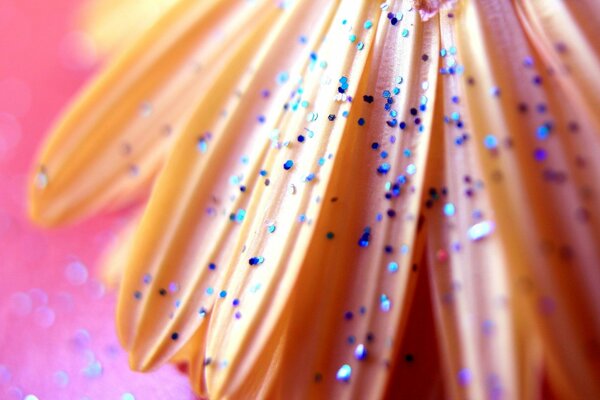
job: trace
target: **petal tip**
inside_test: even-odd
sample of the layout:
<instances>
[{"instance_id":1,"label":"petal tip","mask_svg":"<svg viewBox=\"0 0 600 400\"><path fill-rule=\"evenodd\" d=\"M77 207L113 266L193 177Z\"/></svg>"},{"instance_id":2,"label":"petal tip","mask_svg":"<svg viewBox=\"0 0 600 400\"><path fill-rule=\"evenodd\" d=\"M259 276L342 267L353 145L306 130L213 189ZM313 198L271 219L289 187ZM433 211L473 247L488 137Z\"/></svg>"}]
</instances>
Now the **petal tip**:
<instances>
[{"instance_id":1,"label":"petal tip","mask_svg":"<svg viewBox=\"0 0 600 400\"><path fill-rule=\"evenodd\" d=\"M151 370L155 365L152 359L151 355L145 354L146 353L134 352L133 351L129 353L129 365L131 370L141 372L147 372Z\"/></svg>"},{"instance_id":2,"label":"petal tip","mask_svg":"<svg viewBox=\"0 0 600 400\"><path fill-rule=\"evenodd\" d=\"M38 189L36 187L32 187L29 192L27 203L27 215L30 221L36 225L43 228L52 228L61 225L61 219L51 212L44 199L40 194Z\"/></svg>"},{"instance_id":3,"label":"petal tip","mask_svg":"<svg viewBox=\"0 0 600 400\"><path fill-rule=\"evenodd\" d=\"M50 181L47 173L44 167L39 167L30 178L28 183L27 214L30 221L39 226L45 228L51 228L66 225L72 222L72 208L65 204L61 197L57 197L50 187Z\"/></svg>"}]
</instances>

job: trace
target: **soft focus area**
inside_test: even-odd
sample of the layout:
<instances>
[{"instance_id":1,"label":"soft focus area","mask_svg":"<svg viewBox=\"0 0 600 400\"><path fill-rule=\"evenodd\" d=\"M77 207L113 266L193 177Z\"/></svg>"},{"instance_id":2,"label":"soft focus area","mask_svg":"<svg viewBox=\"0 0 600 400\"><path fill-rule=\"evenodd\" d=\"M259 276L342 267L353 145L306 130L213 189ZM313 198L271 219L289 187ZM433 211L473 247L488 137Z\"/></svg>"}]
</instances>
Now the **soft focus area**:
<instances>
[{"instance_id":1,"label":"soft focus area","mask_svg":"<svg viewBox=\"0 0 600 400\"><path fill-rule=\"evenodd\" d=\"M61 230L46 231L32 226L26 216L25 181L34 155L51 125L70 100L93 73L96 62L92 43L75 28L76 13L82 2L75 0L0 0L0 176L2 180L0 187L0 399L192 399L185 376L169 365L149 375L129 371L125 354L121 349L115 334L114 319L115 293L100 282L97 267L99 257L123 224L125 215L106 217Z\"/></svg>"}]
</instances>

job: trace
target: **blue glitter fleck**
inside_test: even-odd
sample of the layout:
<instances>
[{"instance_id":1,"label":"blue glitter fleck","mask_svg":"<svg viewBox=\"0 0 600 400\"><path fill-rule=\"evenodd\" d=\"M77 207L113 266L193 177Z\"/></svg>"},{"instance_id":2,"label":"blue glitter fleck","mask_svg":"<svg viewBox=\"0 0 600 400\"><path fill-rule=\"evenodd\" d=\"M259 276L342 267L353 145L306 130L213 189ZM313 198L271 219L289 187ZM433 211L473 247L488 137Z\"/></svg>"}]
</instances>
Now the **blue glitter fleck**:
<instances>
[{"instance_id":1,"label":"blue glitter fleck","mask_svg":"<svg viewBox=\"0 0 600 400\"><path fill-rule=\"evenodd\" d=\"M468 234L469 238L473 241L477 241L482 239L486 237L492 233L495 227L493 221L484 221L471 226L468 230Z\"/></svg>"},{"instance_id":2,"label":"blue glitter fleck","mask_svg":"<svg viewBox=\"0 0 600 400\"><path fill-rule=\"evenodd\" d=\"M259 265L263 263L264 261L264 257L260 256L255 256L257 257L251 257L249 260L249 265Z\"/></svg>"},{"instance_id":3,"label":"blue glitter fleck","mask_svg":"<svg viewBox=\"0 0 600 400\"><path fill-rule=\"evenodd\" d=\"M540 161L540 162L545 160L547 156L547 154L545 150L540 148L538 148L534 150L534 157L536 161Z\"/></svg>"},{"instance_id":4,"label":"blue glitter fleck","mask_svg":"<svg viewBox=\"0 0 600 400\"><path fill-rule=\"evenodd\" d=\"M545 124L540 126L537 128L536 136L539 138L537 139L543 140L547 139L550 134L550 126L547 125L549 124Z\"/></svg>"},{"instance_id":5,"label":"blue glitter fleck","mask_svg":"<svg viewBox=\"0 0 600 400\"><path fill-rule=\"evenodd\" d=\"M496 149L498 145L498 141L496 137L494 135L490 134L484 138L484 146L489 149L491 150Z\"/></svg>"},{"instance_id":6,"label":"blue glitter fleck","mask_svg":"<svg viewBox=\"0 0 600 400\"><path fill-rule=\"evenodd\" d=\"M245 218L246 212L244 209L239 209L236 214L236 218L235 216L236 222L240 223L243 222L244 218Z\"/></svg>"},{"instance_id":7,"label":"blue glitter fleck","mask_svg":"<svg viewBox=\"0 0 600 400\"><path fill-rule=\"evenodd\" d=\"M391 306L391 302L388 297L387 295L383 294L380 297L380 307L381 311L386 312L387 312L390 310Z\"/></svg>"},{"instance_id":8,"label":"blue glitter fleck","mask_svg":"<svg viewBox=\"0 0 600 400\"><path fill-rule=\"evenodd\" d=\"M386 174L390 171L391 167L392 166L388 163L383 163L377 168L377 172L380 174Z\"/></svg>"},{"instance_id":9,"label":"blue glitter fleck","mask_svg":"<svg viewBox=\"0 0 600 400\"><path fill-rule=\"evenodd\" d=\"M276 78L277 83L281 85L286 83L289 79L289 73L284 71L278 74Z\"/></svg>"},{"instance_id":10,"label":"blue glitter fleck","mask_svg":"<svg viewBox=\"0 0 600 400\"><path fill-rule=\"evenodd\" d=\"M345 364L341 366L337 372L336 377L336 379L343 382L347 382L350 380L352 372L352 368L347 364Z\"/></svg>"},{"instance_id":11,"label":"blue glitter fleck","mask_svg":"<svg viewBox=\"0 0 600 400\"><path fill-rule=\"evenodd\" d=\"M359 246L362 247L366 247L369 245L370 235L371 230L370 227L366 227L363 232L358 242Z\"/></svg>"},{"instance_id":12,"label":"blue glitter fleck","mask_svg":"<svg viewBox=\"0 0 600 400\"><path fill-rule=\"evenodd\" d=\"M288 160L283 164L283 168L286 170L288 170L292 168L294 164L295 163L291 160Z\"/></svg>"},{"instance_id":13,"label":"blue glitter fleck","mask_svg":"<svg viewBox=\"0 0 600 400\"><path fill-rule=\"evenodd\" d=\"M204 138L200 138L199 140L198 138L197 146L198 150L202 153L206 153L208 149L208 145L206 140Z\"/></svg>"},{"instance_id":14,"label":"blue glitter fleck","mask_svg":"<svg viewBox=\"0 0 600 400\"><path fill-rule=\"evenodd\" d=\"M354 353L356 359L360 361L364 360L367 356L367 351L364 345L362 344L360 344L356 346Z\"/></svg>"}]
</instances>

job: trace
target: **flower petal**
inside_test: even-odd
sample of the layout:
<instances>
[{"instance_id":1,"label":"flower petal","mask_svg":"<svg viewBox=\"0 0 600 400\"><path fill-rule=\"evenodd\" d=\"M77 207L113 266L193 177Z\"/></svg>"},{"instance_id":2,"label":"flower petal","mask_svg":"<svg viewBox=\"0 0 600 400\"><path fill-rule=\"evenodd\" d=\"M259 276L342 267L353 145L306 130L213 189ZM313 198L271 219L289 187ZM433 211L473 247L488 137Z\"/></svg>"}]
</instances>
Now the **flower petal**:
<instances>
[{"instance_id":1,"label":"flower petal","mask_svg":"<svg viewBox=\"0 0 600 400\"><path fill-rule=\"evenodd\" d=\"M582 194L596 185L594 179L600 172L597 156L600 143L595 127L596 117L577 107L581 100L561 86L559 73L549 74L540 58L529 46L515 9L511 3L491 1L467 2L456 16L456 70L464 69L466 80L463 93L453 93L464 107L456 109L468 136L457 135L459 142L449 144L447 170L449 190L461 218L445 243L438 239L445 234L433 226L433 243L448 251L454 246L452 236L460 238L460 251L450 257L447 278L437 277L446 281L435 290L443 318L457 321L458 325L445 331L456 339L445 347L454 366L448 373L460 374L456 363L461 352L470 368L458 376L454 390L466 390L483 395L497 386L522 393L525 387L517 384L506 366L514 362L523 367L522 329L534 330L542 338L546 352L561 360L561 364L549 363L555 382L564 382L582 398L591 397L598 391L594 357L586 349L593 348L599 330L598 293L599 271L588 262L598 259L599 228L591 210L598 210L598 199ZM491 346L479 345L486 339L471 325L494 313L493 298L504 292L508 282L513 316L496 325L510 336L511 323L528 324L517 331L501 347L517 351L513 361L503 360L511 354L494 353ZM457 301L460 314L451 312L443 302L445 294L456 292L456 281L465 293ZM470 388L461 388L458 384L471 381ZM508 281L499 274L501 268L506 270ZM460 159L460 151L451 148L462 146L464 154ZM492 374L495 384L489 387ZM474 321L468 315L471 309Z\"/></svg>"},{"instance_id":2,"label":"flower petal","mask_svg":"<svg viewBox=\"0 0 600 400\"><path fill-rule=\"evenodd\" d=\"M133 40L159 20L168 10L181 0L90 0L85 4L81 14L81 22L82 28L92 39L96 51L102 54L116 54Z\"/></svg>"},{"instance_id":3,"label":"flower petal","mask_svg":"<svg viewBox=\"0 0 600 400\"><path fill-rule=\"evenodd\" d=\"M312 13L322 13L324 3L312 2L287 10L271 3L248 28L243 40L236 49L235 57L212 84L211 96L199 104L189 126L178 140L157 182L137 233L134 248L124 278L118 310L118 323L121 340L130 352L130 361L134 368L144 370L168 360L194 333L210 315L214 302L231 302L235 298L216 282L228 270L240 232L251 211L249 204L252 195L267 189L261 169L268 164L263 156L271 145L268 124L277 123L276 118L261 124L261 114L275 116L279 114L295 83L288 79L274 80L277 74L294 77L294 62L301 60L302 67L310 62L310 49L296 38L320 25L312 19L295 18L307 9ZM212 133L203 137L204 145L199 146L198 131ZM264 94L261 102L243 93ZM143 284L146 275L151 282ZM169 285L177 289L169 292Z\"/></svg>"},{"instance_id":4,"label":"flower petal","mask_svg":"<svg viewBox=\"0 0 600 400\"><path fill-rule=\"evenodd\" d=\"M75 221L101 211L116 209L132 202L146 194L170 147L171 139L178 135L199 101L210 96L211 82L233 58L232 52L244 39L245 24L261 13L268 2L264 1L251 4L231 0L227 1L185 1L177 6L121 57L113 62L85 92L58 124L41 152L29 188L29 212L33 220L43 225L55 225ZM222 40L205 40L208 35L222 35ZM205 59L214 60L204 67L200 64Z\"/></svg>"},{"instance_id":5,"label":"flower petal","mask_svg":"<svg viewBox=\"0 0 600 400\"><path fill-rule=\"evenodd\" d=\"M218 363L206 371L210 392L226 396L244 381L256 378L252 369L254 361L277 336L274 332L284 315L291 316L277 382L272 389L274 397L289 395L289 387L298 398L345 398L353 393L359 398L376 398L382 395L389 372L384 363L394 357L399 341L388 342L405 322L416 276L411 269L411 255L420 253L413 245L416 232L431 120L424 98L434 102L433 90L437 73L437 49L439 37L435 21L423 26L417 13L408 11L408 2L398 2L389 11L405 11L404 22L395 28L372 2L363 2L360 7L349 1L342 2L320 54L332 54L329 46L336 46L336 62L329 60L329 74L335 81L350 82L348 93L353 103L332 110L330 89L327 84L315 87L316 78L305 75L305 90L315 108L337 116L333 124L329 121L315 121L308 127L321 135L314 137L320 150L302 147L279 153L276 157L275 167L289 158L304 170L317 164L322 153L327 159L315 182L298 184L296 174L278 170L273 178L278 184L276 193L264 193L249 230L250 236L244 240L245 251L226 286L240 298L241 319L234 318L235 310L224 304L218 304L211 321L207 351ZM351 32L364 42L368 57L347 43L347 33L338 21L344 21L356 28ZM347 340L350 335L363 342L369 354L369 361L357 361ZM398 119L408 118L409 126L404 133L398 126L389 126L390 112L385 106L391 98ZM396 191L385 184L401 175L405 193L391 203L385 193ZM243 268L244 259L254 254L264 255L264 263L253 269ZM257 228L266 220L277 221L277 232L270 236ZM357 28L370 20L377 29L376 45L368 30ZM389 153L385 160L370 148L374 141ZM377 212L387 212L389 216L377 223ZM336 380L336 370L343 368L341 382ZM394 246L393 254L383 252L386 245ZM370 331L376 336L375 341L367 342ZM298 191L284 192L293 183ZM390 168L377 169L389 160ZM416 154L414 159L406 153L407 148ZM422 106L418 117L410 115ZM405 39L404 30L410 28L410 35ZM388 267L396 261L398 270ZM354 315L350 322L344 312Z\"/></svg>"}]
</instances>

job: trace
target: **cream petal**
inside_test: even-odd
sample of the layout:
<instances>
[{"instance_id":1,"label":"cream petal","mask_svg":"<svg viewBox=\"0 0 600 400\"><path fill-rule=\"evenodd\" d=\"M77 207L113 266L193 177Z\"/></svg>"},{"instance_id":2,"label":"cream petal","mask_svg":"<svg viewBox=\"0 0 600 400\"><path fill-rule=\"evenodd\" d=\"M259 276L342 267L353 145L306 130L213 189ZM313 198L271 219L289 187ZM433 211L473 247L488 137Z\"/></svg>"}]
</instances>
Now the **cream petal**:
<instances>
[{"instance_id":1,"label":"cream petal","mask_svg":"<svg viewBox=\"0 0 600 400\"><path fill-rule=\"evenodd\" d=\"M598 208L596 199L583 193L600 171L593 155L598 153L599 140L594 128L594 117L577 108L577 98L570 102L570 92L561 90L557 77L547 72L537 54L530 48L513 6L507 2L481 1L467 2L458 17L456 37L459 63L464 66L467 85L464 101L469 113L465 126L478 149L479 175L474 181L481 180L485 197L489 198L490 210L482 208L483 216L495 222L494 236L500 237L500 250L483 251L481 256L468 258L470 263L480 262L494 265L496 257L504 257L503 265L509 275L513 308L524 313L529 321L528 329L539 329L546 351L561 359L560 372L580 396L587 397L598 391L593 363L587 352L598 333L598 285L600 271L590 266L590 261L598 259L598 226L591 214ZM477 246L490 246L496 239L487 239ZM576 166L585 160L585 169Z\"/></svg>"},{"instance_id":2,"label":"cream petal","mask_svg":"<svg viewBox=\"0 0 600 400\"><path fill-rule=\"evenodd\" d=\"M219 277L229 269L230 260L236 253L234 245L251 212L251 199L255 192L267 190L260 172L268 163L263 156L271 145L269 125L277 122L276 118L263 124L257 121L262 112L269 116L277 115L295 85L294 62L299 59L304 66L310 62L310 48L296 38L318 26L313 19L296 18L304 12L322 13L323 3L313 2L286 11L273 4L261 16L262 20L253 22L254 31L248 31L237 51L236 57L213 84L212 96L199 104L190 124L178 140L166 165L159 177L137 233L134 247L124 278L118 310L118 325L122 342L130 351L130 360L134 368L144 370L167 360L186 342L210 315L214 302L231 302L234 297L219 284ZM213 139L207 138L206 148L198 148L198 132L213 131ZM258 94L267 89L272 93L259 102L244 93ZM285 84L272 78L285 71L291 78ZM152 276L152 282L145 287L142 283L145 275ZM171 282L176 285L178 291L171 293L167 290ZM244 185L246 192L239 192Z\"/></svg>"},{"instance_id":3,"label":"cream petal","mask_svg":"<svg viewBox=\"0 0 600 400\"><path fill-rule=\"evenodd\" d=\"M81 11L79 21L81 29L88 35L94 46L94 50L100 54L105 55L117 54L146 31L177 3L184 0L88 0Z\"/></svg>"},{"instance_id":4,"label":"cream petal","mask_svg":"<svg viewBox=\"0 0 600 400\"><path fill-rule=\"evenodd\" d=\"M207 369L209 391L219 397L248 379L256 379L252 370L253 362L277 336L273 333L283 316L291 316L274 397L299 398L376 398L382 396L389 371L385 364L395 356L396 341L388 342L406 321L410 299L416 276L411 270L411 255L420 251L412 246L416 230L431 118L431 112L421 112L423 131L411 120L405 134L396 126L388 126L389 112L385 110L384 90L401 89L399 96L392 95L399 119L416 119L409 111L425 103L424 95L433 103L437 68L438 30L435 22L422 26L415 11L409 12L408 2L398 3L389 10L405 11L405 21L398 27L392 26L375 4L364 2L362 8L350 7L350 2L342 2L327 40L317 54L331 54L327 46L338 46L341 64L328 63L333 78L349 76L352 106L347 117L339 122L340 111L330 111L339 118L333 123L315 121L309 128L321 135L314 139L324 142L321 152L303 146L277 155L276 167L290 158L303 170L317 164L320 154L333 155L319 171L317 182L299 185L296 193L284 193L285 188L294 180L294 173L276 172L279 193L264 194L250 229L245 252L227 285L240 299L240 307L235 310L224 304L217 305L211 322L207 352L217 360L217 366ZM334 23L342 20L357 28L353 32L364 42L368 57L346 42L347 33ZM400 175L408 176L402 195L393 203L386 199L386 181L393 181ZM353 348L345 340L353 334L366 345L371 358L363 363L353 359ZM326 109L331 102L331 89L322 86L314 89L316 109ZM336 381L336 372L344 363L352 367L352 377L347 383ZM257 228L266 219L278 221L277 233L266 235ZM252 254L264 255L264 263L251 270L243 265ZM358 243L366 226L372 226L368 248L362 248ZM378 28L374 46L369 31L360 30L366 20ZM377 213L392 207L398 215L377 222ZM390 154L385 160L370 147L376 141ZM378 167L389 160L390 170L386 176L377 173ZM399 271L392 274L385 268L396 259ZM384 253L384 245L394 245L394 255ZM350 310L356 315L350 322L344 318L344 313ZM378 339L368 344L366 337L371 330ZM370 93L375 99L372 105L362 99ZM414 158L402 155L407 148L416 154ZM305 87L311 88L311 76L306 76ZM241 311L242 319L235 320L233 312ZM404 29L410 29L409 38L403 38ZM227 366L219 368L218 361L227 361ZM359 310L363 305L368 311L362 316ZM364 128L356 122L364 117ZM272 198L282 199L273 205ZM390 136L397 138L395 145Z\"/></svg>"},{"instance_id":5,"label":"cream petal","mask_svg":"<svg viewBox=\"0 0 600 400\"><path fill-rule=\"evenodd\" d=\"M253 4L230 1L183 1L102 73L58 123L41 152L29 188L29 212L32 219L43 225L56 225L75 221L101 211L117 209L146 195L174 137L178 136L199 101L210 96L211 83L232 60L234 51L245 38L246 25L263 12L268 3L266 0ZM219 39L205 40L210 35L222 35ZM201 66L204 59L212 60L205 66Z\"/></svg>"},{"instance_id":6,"label":"cream petal","mask_svg":"<svg viewBox=\"0 0 600 400\"><path fill-rule=\"evenodd\" d=\"M435 315L435 328L442 359L431 353L422 364L442 365L444 383L435 368L431 392L454 398L538 398L549 390L565 398L595 398L600 391L600 269L600 236L598 184L600 173L600 4L595 0L504 0L420 1L413 0L221 1L181 0L102 74L56 128L41 155L30 186L30 215L42 225L60 224L126 205L150 190L157 173L158 178L140 222L134 221L108 259L115 280L124 266L118 312L119 335L135 369L147 370L167 361L186 363L194 391L209 398L377 398L411 394L411 387L389 381L403 373L402 350L416 326L414 315L426 308ZM123 2L113 9L107 1L97 20L120 21L119 10L146 12L150 3ZM432 304L422 304L423 280L430 285Z\"/></svg>"},{"instance_id":7,"label":"cream petal","mask_svg":"<svg viewBox=\"0 0 600 400\"><path fill-rule=\"evenodd\" d=\"M568 96L574 107L580 110L593 125L596 132L600 131L600 115L597 111L600 107L600 82L598 78L600 71L600 9L600 3L592 1L585 1L567 2L555 0L530 0L516 3L516 7L528 37L542 62L552 69L561 88L563 93Z\"/></svg>"}]
</instances>

